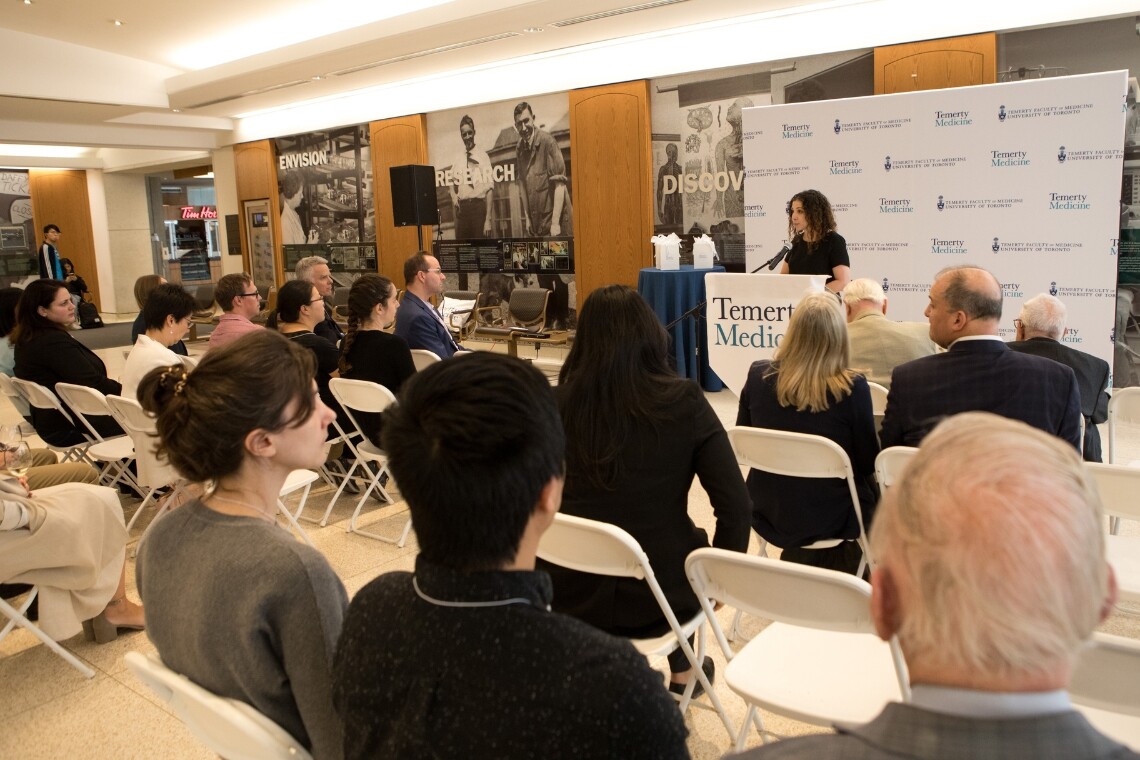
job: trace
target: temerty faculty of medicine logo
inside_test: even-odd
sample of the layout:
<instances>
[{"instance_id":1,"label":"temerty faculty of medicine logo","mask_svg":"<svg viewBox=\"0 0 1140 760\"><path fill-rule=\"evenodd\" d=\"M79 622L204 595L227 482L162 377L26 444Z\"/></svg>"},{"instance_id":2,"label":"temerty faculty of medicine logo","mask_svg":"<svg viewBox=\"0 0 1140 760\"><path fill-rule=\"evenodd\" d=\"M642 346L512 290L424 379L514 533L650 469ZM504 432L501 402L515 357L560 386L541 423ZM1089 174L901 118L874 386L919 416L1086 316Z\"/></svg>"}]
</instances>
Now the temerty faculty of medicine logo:
<instances>
[{"instance_id":1,"label":"temerty faculty of medicine logo","mask_svg":"<svg viewBox=\"0 0 1140 760\"><path fill-rule=\"evenodd\" d=\"M1007 116L1006 112L1006 108L1004 104L999 106L998 114L998 118L999 122L1004 122Z\"/></svg>"},{"instance_id":2,"label":"temerty faculty of medicine logo","mask_svg":"<svg viewBox=\"0 0 1140 760\"><path fill-rule=\"evenodd\" d=\"M781 128L782 134L782 139L796 139L811 138L813 134L810 123L796 125L794 124L782 124Z\"/></svg>"}]
</instances>

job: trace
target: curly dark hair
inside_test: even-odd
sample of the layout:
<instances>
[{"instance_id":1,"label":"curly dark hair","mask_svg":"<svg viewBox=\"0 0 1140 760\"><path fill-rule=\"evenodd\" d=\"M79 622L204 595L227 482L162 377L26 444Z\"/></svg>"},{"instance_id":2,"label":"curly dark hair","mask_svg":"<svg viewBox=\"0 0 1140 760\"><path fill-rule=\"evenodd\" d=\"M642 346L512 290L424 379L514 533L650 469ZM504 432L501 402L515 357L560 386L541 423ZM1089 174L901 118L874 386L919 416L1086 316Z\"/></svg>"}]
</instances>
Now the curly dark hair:
<instances>
[{"instance_id":1,"label":"curly dark hair","mask_svg":"<svg viewBox=\"0 0 1140 760\"><path fill-rule=\"evenodd\" d=\"M802 204L807 222L806 232L813 238L810 242L806 241L810 251L827 234L835 230L837 226L831 205L827 197L817 190L810 189L794 194L788 203L789 226L788 228L789 240L795 236L795 230L791 222L791 205L798 201Z\"/></svg>"}]
</instances>

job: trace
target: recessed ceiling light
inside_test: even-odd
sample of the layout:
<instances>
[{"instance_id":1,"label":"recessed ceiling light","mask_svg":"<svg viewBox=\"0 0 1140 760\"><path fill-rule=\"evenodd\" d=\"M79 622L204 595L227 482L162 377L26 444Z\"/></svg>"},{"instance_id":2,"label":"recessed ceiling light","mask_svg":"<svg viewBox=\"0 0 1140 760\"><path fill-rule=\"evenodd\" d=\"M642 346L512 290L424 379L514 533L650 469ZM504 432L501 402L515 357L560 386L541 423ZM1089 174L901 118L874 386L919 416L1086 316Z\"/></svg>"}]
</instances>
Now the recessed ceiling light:
<instances>
[{"instance_id":1,"label":"recessed ceiling light","mask_svg":"<svg viewBox=\"0 0 1140 760\"><path fill-rule=\"evenodd\" d=\"M118 19L114 19L110 22L115 26L120 27L124 26L125 21L124 23L122 20Z\"/></svg>"},{"instance_id":2,"label":"recessed ceiling light","mask_svg":"<svg viewBox=\"0 0 1140 760\"><path fill-rule=\"evenodd\" d=\"M174 108L172 109L171 109L173 113L181 113L182 111L183 110L178 108Z\"/></svg>"},{"instance_id":3,"label":"recessed ceiling light","mask_svg":"<svg viewBox=\"0 0 1140 760\"><path fill-rule=\"evenodd\" d=\"M27 6L29 6L33 4L33 0L23 0L23 4Z\"/></svg>"},{"instance_id":4,"label":"recessed ceiling light","mask_svg":"<svg viewBox=\"0 0 1140 760\"><path fill-rule=\"evenodd\" d=\"M313 81L320 81L324 79L325 78L321 75L315 75L311 77L312 82Z\"/></svg>"},{"instance_id":5,"label":"recessed ceiling light","mask_svg":"<svg viewBox=\"0 0 1140 760\"><path fill-rule=\"evenodd\" d=\"M540 33L545 30L541 27L528 27L523 29L523 33Z\"/></svg>"}]
</instances>

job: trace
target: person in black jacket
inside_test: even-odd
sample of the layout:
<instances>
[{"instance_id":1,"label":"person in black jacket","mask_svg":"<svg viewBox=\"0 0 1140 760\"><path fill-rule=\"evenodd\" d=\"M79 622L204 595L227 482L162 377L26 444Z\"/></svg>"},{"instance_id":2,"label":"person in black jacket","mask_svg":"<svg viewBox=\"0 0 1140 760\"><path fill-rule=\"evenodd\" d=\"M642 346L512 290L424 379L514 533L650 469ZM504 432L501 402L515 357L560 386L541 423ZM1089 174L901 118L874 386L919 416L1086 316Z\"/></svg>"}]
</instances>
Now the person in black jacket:
<instances>
[{"instance_id":1,"label":"person in black jacket","mask_svg":"<svg viewBox=\"0 0 1140 760\"><path fill-rule=\"evenodd\" d=\"M1007 344L1011 350L1052 359L1073 369L1077 382L1080 397L1081 411L1085 421L1083 445L1083 457L1085 461L1102 462L1101 439L1096 425L1107 421L1109 397L1107 391L1111 369L1106 361L1063 344L1061 340L1068 331L1066 327L1066 309L1063 303L1049 294L1042 293L1025 302L1015 323L1016 340Z\"/></svg>"},{"instance_id":2,"label":"person in black jacket","mask_svg":"<svg viewBox=\"0 0 1140 760\"><path fill-rule=\"evenodd\" d=\"M688 494L695 475L707 492L717 521L712 546L745 552L749 539L750 499L723 426L697 384L679 378L666 361L667 336L652 310L637 292L625 285L611 285L592 292L580 312L576 339L563 367L555 393L567 438L567 467L562 512L617 525L631 534L646 553L663 592L679 620L692 617L700 608L685 575L684 560L692 550L709 545L707 533L694 524L688 512ZM647 585L641 580L590 575L543 563L554 582L554 609L577 617L611 633L638 638L662 635L670 628ZM688 660L679 648L670 656L671 690L682 693L692 674Z\"/></svg>"},{"instance_id":3,"label":"person in black jacket","mask_svg":"<svg viewBox=\"0 0 1140 760\"><path fill-rule=\"evenodd\" d=\"M76 309L65 281L42 278L29 284L17 306L16 325L9 337L15 349L15 373L17 378L33 381L53 391L57 383L64 382L91 387L105 394L120 394L121 384L107 376L106 366L95 353L70 335L69 328L75 319ZM82 432L57 411L32 407L32 421L38 435L50 445L67 446L81 443L86 439ZM96 416L87 418L103 437L123 435L123 429L109 417Z\"/></svg>"}]
</instances>

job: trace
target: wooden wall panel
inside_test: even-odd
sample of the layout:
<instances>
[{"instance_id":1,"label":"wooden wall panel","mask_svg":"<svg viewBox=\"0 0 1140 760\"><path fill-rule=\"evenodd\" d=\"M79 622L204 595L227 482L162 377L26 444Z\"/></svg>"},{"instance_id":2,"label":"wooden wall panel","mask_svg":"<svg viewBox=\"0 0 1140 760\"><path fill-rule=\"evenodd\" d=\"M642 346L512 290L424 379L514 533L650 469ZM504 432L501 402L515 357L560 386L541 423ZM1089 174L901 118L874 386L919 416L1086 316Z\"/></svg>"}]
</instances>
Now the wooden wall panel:
<instances>
[{"instance_id":1,"label":"wooden wall panel","mask_svg":"<svg viewBox=\"0 0 1140 760\"><path fill-rule=\"evenodd\" d=\"M399 289L404 288L403 262L419 249L416 227L396 227L393 223L393 207L389 169L393 166L427 163L426 116L418 114L370 123L371 154L376 217L375 222L379 273L389 276ZM429 252L434 228L426 225L423 229L424 246Z\"/></svg>"},{"instance_id":2,"label":"wooden wall panel","mask_svg":"<svg viewBox=\"0 0 1140 760\"><path fill-rule=\"evenodd\" d=\"M986 33L961 37L924 41L893 46L876 48L874 52L874 94L886 94L985 84L996 82L996 33Z\"/></svg>"},{"instance_id":3,"label":"wooden wall panel","mask_svg":"<svg viewBox=\"0 0 1140 760\"><path fill-rule=\"evenodd\" d=\"M284 282L280 241L280 215L276 210L278 206L277 178L274 145L269 139L255 142L234 145L234 161L243 265L243 270L248 273L252 271L245 216L242 205L244 201L268 198L272 210L274 237L276 243L274 255L277 287Z\"/></svg>"},{"instance_id":4,"label":"wooden wall panel","mask_svg":"<svg viewBox=\"0 0 1140 760\"><path fill-rule=\"evenodd\" d=\"M57 247L61 256L71 259L77 272L86 282L97 307L101 309L98 275L96 261L86 172L82 170L44 170L30 169L29 182L35 228L37 252L42 242L41 229L48 224L55 224L61 229L61 237Z\"/></svg>"},{"instance_id":5,"label":"wooden wall panel","mask_svg":"<svg viewBox=\"0 0 1140 760\"><path fill-rule=\"evenodd\" d=\"M577 306L579 310L589 292L601 286L617 282L636 287L639 269L652 265L652 238L653 190L649 90L648 82L644 80L570 91L570 113Z\"/></svg>"}]
</instances>

